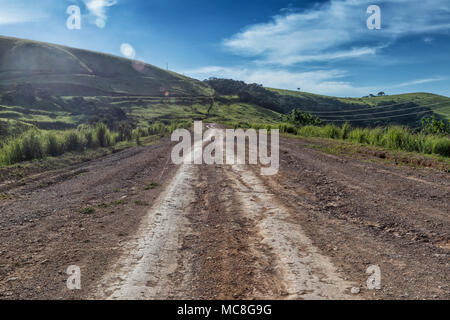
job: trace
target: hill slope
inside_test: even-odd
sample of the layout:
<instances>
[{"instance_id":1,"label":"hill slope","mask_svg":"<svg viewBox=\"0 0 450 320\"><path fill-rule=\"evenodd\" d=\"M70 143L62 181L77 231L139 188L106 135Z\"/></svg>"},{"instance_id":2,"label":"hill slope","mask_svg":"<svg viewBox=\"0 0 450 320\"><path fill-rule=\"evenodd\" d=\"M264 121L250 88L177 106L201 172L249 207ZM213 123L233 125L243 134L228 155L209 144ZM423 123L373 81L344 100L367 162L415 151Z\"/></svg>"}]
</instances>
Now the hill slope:
<instances>
[{"instance_id":1,"label":"hill slope","mask_svg":"<svg viewBox=\"0 0 450 320\"><path fill-rule=\"evenodd\" d=\"M112 128L119 121L125 120L136 126L144 126L156 121L167 122L182 119L210 119L220 121L230 121L251 119L255 121L272 121L279 118L280 114L250 103L222 102L213 100L214 90L206 83L146 64L110 55L45 43L5 37L0 37L0 121L8 120L10 133L22 130L26 127L32 125L42 129L57 129L74 128L80 124L104 121Z\"/></svg>"},{"instance_id":2,"label":"hill slope","mask_svg":"<svg viewBox=\"0 0 450 320\"><path fill-rule=\"evenodd\" d=\"M16 84L24 83L31 84L34 90L40 91L44 94L61 96L70 95L90 96L111 95L136 95L161 96L168 90L172 96L195 95L208 95L208 89L203 83L150 65L132 61L114 56L50 44L11 38L0 37L0 87L2 92L13 89Z\"/></svg>"},{"instance_id":3,"label":"hill slope","mask_svg":"<svg viewBox=\"0 0 450 320\"><path fill-rule=\"evenodd\" d=\"M349 121L356 126L372 126L392 124L400 124L418 127L423 116L434 114L442 118L450 118L450 98L424 93L370 98L352 99L337 98L293 91L263 88L259 85L224 79L200 81L146 64L110 55L45 43L5 37L0 37L0 121L9 120L9 132L15 132L31 125L44 129L57 129L74 128L80 124L104 121L112 128L119 121L126 120L134 126L144 126L157 121L168 122L181 119L208 120L222 122L230 121L247 122L271 122L279 120L281 114L299 108L315 114L326 121L341 123Z\"/></svg>"},{"instance_id":4,"label":"hill slope","mask_svg":"<svg viewBox=\"0 0 450 320\"><path fill-rule=\"evenodd\" d=\"M372 126L392 124L402 124L414 127L419 126L421 118L425 116L434 115L438 118L450 120L450 98L443 96L427 93L414 93L376 97L354 98L340 98L295 91L275 89L268 89L288 99L288 101L290 97L297 107L315 114L321 118L332 122L341 123L347 121L351 122L357 125L368 126Z\"/></svg>"}]
</instances>

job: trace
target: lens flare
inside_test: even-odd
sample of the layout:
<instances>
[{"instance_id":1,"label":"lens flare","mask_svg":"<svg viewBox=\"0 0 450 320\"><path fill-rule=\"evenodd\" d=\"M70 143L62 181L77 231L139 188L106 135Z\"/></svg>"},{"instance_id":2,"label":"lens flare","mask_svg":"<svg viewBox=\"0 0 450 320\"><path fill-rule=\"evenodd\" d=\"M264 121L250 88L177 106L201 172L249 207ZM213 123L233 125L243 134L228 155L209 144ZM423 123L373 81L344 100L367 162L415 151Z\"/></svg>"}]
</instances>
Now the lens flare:
<instances>
[{"instance_id":1,"label":"lens flare","mask_svg":"<svg viewBox=\"0 0 450 320\"><path fill-rule=\"evenodd\" d=\"M131 45L127 43L123 43L120 48L122 55L130 59L134 59L136 55L136 53L134 49Z\"/></svg>"},{"instance_id":2,"label":"lens flare","mask_svg":"<svg viewBox=\"0 0 450 320\"><path fill-rule=\"evenodd\" d=\"M141 73L145 73L144 72L146 69L146 64L144 62L136 60L133 60L132 63L132 67L137 71Z\"/></svg>"}]
</instances>

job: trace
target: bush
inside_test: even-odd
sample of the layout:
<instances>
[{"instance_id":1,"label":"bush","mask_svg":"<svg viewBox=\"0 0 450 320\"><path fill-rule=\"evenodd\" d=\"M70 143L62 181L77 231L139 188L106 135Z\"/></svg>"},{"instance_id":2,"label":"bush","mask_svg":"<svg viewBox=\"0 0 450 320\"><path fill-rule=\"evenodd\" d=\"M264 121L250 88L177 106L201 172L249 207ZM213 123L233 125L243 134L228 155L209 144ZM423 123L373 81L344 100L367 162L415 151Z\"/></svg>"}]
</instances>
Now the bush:
<instances>
[{"instance_id":1,"label":"bush","mask_svg":"<svg viewBox=\"0 0 450 320\"><path fill-rule=\"evenodd\" d=\"M295 126L290 124L284 123L283 123L279 125L280 134L281 133L286 133L293 134L297 134L297 130Z\"/></svg>"},{"instance_id":2,"label":"bush","mask_svg":"<svg viewBox=\"0 0 450 320\"><path fill-rule=\"evenodd\" d=\"M439 138L435 139L433 144L432 151L435 154L443 156L450 157L450 140L449 138L441 137L443 138Z\"/></svg>"},{"instance_id":3,"label":"bush","mask_svg":"<svg viewBox=\"0 0 450 320\"><path fill-rule=\"evenodd\" d=\"M350 133L352 129L350 124L347 122L345 123L344 123L341 129L341 139L345 140L348 139Z\"/></svg>"},{"instance_id":4,"label":"bush","mask_svg":"<svg viewBox=\"0 0 450 320\"><path fill-rule=\"evenodd\" d=\"M83 149L83 144L81 139L76 131L70 131L64 134L64 150L68 152L73 151L79 151Z\"/></svg>"},{"instance_id":5,"label":"bush","mask_svg":"<svg viewBox=\"0 0 450 320\"><path fill-rule=\"evenodd\" d=\"M297 134L302 136L309 137L321 137L322 135L321 128L316 126L304 126L297 131Z\"/></svg>"},{"instance_id":6,"label":"bush","mask_svg":"<svg viewBox=\"0 0 450 320\"><path fill-rule=\"evenodd\" d=\"M111 142L111 138L109 129L107 127L104 123L98 123L96 126L95 131L95 135L99 146L101 147L105 147L110 146Z\"/></svg>"},{"instance_id":7,"label":"bush","mask_svg":"<svg viewBox=\"0 0 450 320\"><path fill-rule=\"evenodd\" d=\"M340 128L333 124L327 124L323 129L323 136L327 138L336 139L340 138L342 134Z\"/></svg>"},{"instance_id":8,"label":"bush","mask_svg":"<svg viewBox=\"0 0 450 320\"><path fill-rule=\"evenodd\" d=\"M359 143L368 143L368 133L366 129L354 128L349 134L349 140Z\"/></svg>"},{"instance_id":9,"label":"bush","mask_svg":"<svg viewBox=\"0 0 450 320\"><path fill-rule=\"evenodd\" d=\"M19 139L16 139L6 142L1 151L1 157L0 159L2 164L6 164L7 165L17 163L23 161L23 157L21 147L20 141Z\"/></svg>"},{"instance_id":10,"label":"bush","mask_svg":"<svg viewBox=\"0 0 450 320\"><path fill-rule=\"evenodd\" d=\"M416 140L413 135L408 128L402 127L390 127L387 131L384 136L384 146L393 149L398 149L408 151L419 151L418 145Z\"/></svg>"},{"instance_id":11,"label":"bush","mask_svg":"<svg viewBox=\"0 0 450 320\"><path fill-rule=\"evenodd\" d=\"M40 159L44 157L44 150L43 145L41 142L41 137L39 136L37 131L33 130L26 133L22 136L21 140L21 144L20 151L22 155L22 158L24 161L36 159Z\"/></svg>"},{"instance_id":12,"label":"bush","mask_svg":"<svg viewBox=\"0 0 450 320\"><path fill-rule=\"evenodd\" d=\"M416 136L418 151L425 154L429 154L433 153L433 146L435 138L434 136L423 134L417 134Z\"/></svg>"},{"instance_id":13,"label":"bush","mask_svg":"<svg viewBox=\"0 0 450 320\"><path fill-rule=\"evenodd\" d=\"M382 146L383 144L383 138L385 131L383 128L377 128L370 130L368 133L368 143L375 146Z\"/></svg>"},{"instance_id":14,"label":"bush","mask_svg":"<svg viewBox=\"0 0 450 320\"><path fill-rule=\"evenodd\" d=\"M123 121L119 123L118 128L118 141L123 141L127 140L128 141L132 140L132 128L130 124L126 121Z\"/></svg>"},{"instance_id":15,"label":"bush","mask_svg":"<svg viewBox=\"0 0 450 320\"><path fill-rule=\"evenodd\" d=\"M47 138L45 150L46 154L50 155L51 156L57 156L63 153L63 148L58 140L58 139L55 133L49 133L47 136Z\"/></svg>"}]
</instances>

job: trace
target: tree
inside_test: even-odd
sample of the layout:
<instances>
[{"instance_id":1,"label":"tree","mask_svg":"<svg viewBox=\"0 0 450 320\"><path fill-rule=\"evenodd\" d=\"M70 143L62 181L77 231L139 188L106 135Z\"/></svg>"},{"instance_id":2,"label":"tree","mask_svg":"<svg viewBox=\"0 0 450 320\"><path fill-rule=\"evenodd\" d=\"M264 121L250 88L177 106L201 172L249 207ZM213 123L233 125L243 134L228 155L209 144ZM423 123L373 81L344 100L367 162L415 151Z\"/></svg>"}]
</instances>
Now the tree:
<instances>
[{"instance_id":1,"label":"tree","mask_svg":"<svg viewBox=\"0 0 450 320\"><path fill-rule=\"evenodd\" d=\"M385 96L386 95L385 92L380 92L376 95L381 96Z\"/></svg>"},{"instance_id":2,"label":"tree","mask_svg":"<svg viewBox=\"0 0 450 320\"><path fill-rule=\"evenodd\" d=\"M444 120L440 120L436 119L434 115L431 117L427 117L422 119L422 131L427 134L450 134L450 124L448 121Z\"/></svg>"},{"instance_id":3,"label":"tree","mask_svg":"<svg viewBox=\"0 0 450 320\"><path fill-rule=\"evenodd\" d=\"M320 125L322 124L322 120L316 116L310 113L304 112L302 110L298 109L293 109L290 114L287 114L284 118L284 120L298 126L311 125Z\"/></svg>"}]
</instances>

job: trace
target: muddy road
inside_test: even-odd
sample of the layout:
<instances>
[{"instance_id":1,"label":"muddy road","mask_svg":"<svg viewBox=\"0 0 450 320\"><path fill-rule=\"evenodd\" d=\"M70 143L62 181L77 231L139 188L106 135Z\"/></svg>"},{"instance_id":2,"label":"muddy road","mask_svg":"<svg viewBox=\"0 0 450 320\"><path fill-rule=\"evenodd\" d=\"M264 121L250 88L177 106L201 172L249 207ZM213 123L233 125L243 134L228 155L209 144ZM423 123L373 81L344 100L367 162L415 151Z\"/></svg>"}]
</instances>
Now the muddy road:
<instances>
[{"instance_id":1,"label":"muddy road","mask_svg":"<svg viewBox=\"0 0 450 320\"><path fill-rule=\"evenodd\" d=\"M313 149L309 142L299 139L281 138L280 143L280 173L273 176L261 176L257 165L174 165L169 161L172 143L166 138L154 145L131 149L62 170L49 171L22 179L20 183L9 181L0 186L3 197L0 210L0 298L53 299L418 299L450 299L450 175L436 170L411 168L334 156ZM81 270L82 290L69 291L66 287L68 265L78 265ZM381 272L381 289L367 289L367 267L377 265Z\"/></svg>"}]
</instances>

